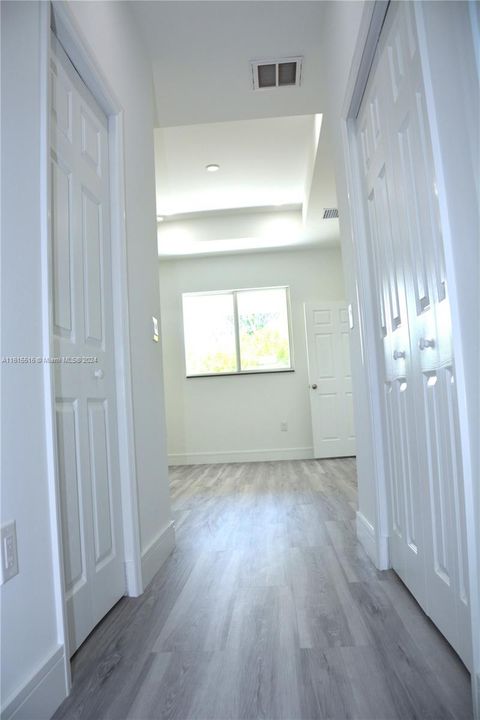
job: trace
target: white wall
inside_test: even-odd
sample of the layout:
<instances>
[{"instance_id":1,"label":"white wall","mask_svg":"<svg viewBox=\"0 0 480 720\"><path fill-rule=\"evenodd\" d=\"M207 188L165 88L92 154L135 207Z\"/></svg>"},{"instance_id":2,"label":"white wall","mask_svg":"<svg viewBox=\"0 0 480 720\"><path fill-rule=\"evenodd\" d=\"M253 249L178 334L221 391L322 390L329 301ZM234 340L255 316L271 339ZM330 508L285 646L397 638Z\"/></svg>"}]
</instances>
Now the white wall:
<instances>
[{"instance_id":1,"label":"white wall","mask_svg":"<svg viewBox=\"0 0 480 720\"><path fill-rule=\"evenodd\" d=\"M141 543L144 565L144 581L148 579L164 557L161 536L171 521L168 488L160 346L151 341L151 315L160 315L156 240L153 132L153 99L150 69L128 3L69 3L78 30L84 34L97 64L124 109L127 241L135 432L135 451ZM41 365L2 366L2 491L1 523L16 520L20 574L1 587L1 676L2 710L8 706L5 717L49 718L66 691L63 661L63 633L55 597L54 538L52 541L44 395L44 377ZM40 126L41 109L40 82L47 79L48 64L41 65L41 45L49 40L48 4L39 2L2 2L2 129L2 304L1 327L2 355L43 355L42 332L41 209ZM164 535L172 545L172 531Z\"/></svg>"},{"instance_id":2,"label":"white wall","mask_svg":"<svg viewBox=\"0 0 480 720\"><path fill-rule=\"evenodd\" d=\"M374 439L371 431L367 376L362 346L357 297L357 283L352 234L342 143L340 121L356 42L364 9L364 0L356 2L329 2L325 4L325 13L319 41L323 48L324 65L329 70L322 79L321 91L324 114L322 131L333 149L338 205L339 209L343 267L345 275L346 295L355 310L355 325L350 337L354 396L354 410L357 439L358 500L359 512L371 526L376 527L376 501L375 470L373 454Z\"/></svg>"},{"instance_id":3,"label":"white wall","mask_svg":"<svg viewBox=\"0 0 480 720\"><path fill-rule=\"evenodd\" d=\"M19 567L19 574L1 587L1 697L3 710L36 673L56 654L61 639L57 624L52 558L45 436L43 371L40 365L8 365L2 363L1 426L1 523L16 520ZM1 183L1 356L43 356L41 287L40 186L40 107L39 70L40 40L41 20L39 4L1 2L1 94L2 110L1 133L2 154ZM56 681L50 699L38 714L39 719L52 712L66 690L61 659L53 671Z\"/></svg>"},{"instance_id":4,"label":"white wall","mask_svg":"<svg viewBox=\"0 0 480 720\"><path fill-rule=\"evenodd\" d=\"M302 250L218 256L160 261L160 277L168 446L169 458L172 463L245 461L251 460L312 457L312 442L303 309L304 301L341 300L344 296L340 249L332 248L321 250ZM182 316L182 292L190 292L276 285L290 285L295 363L295 373L264 374L185 379ZM282 432L279 425L283 421L288 422L288 432Z\"/></svg>"}]
</instances>

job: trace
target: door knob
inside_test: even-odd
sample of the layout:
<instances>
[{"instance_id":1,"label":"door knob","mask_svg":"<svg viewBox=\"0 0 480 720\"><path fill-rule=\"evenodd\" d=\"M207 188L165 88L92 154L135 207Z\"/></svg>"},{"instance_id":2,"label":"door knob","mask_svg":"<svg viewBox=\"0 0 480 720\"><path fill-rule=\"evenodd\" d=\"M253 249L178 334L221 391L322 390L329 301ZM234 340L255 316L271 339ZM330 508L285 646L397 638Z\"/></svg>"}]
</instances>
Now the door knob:
<instances>
[{"instance_id":1,"label":"door knob","mask_svg":"<svg viewBox=\"0 0 480 720\"><path fill-rule=\"evenodd\" d=\"M311 387L311 389L316 390L317 388L317 384L312 384Z\"/></svg>"},{"instance_id":2,"label":"door knob","mask_svg":"<svg viewBox=\"0 0 480 720\"><path fill-rule=\"evenodd\" d=\"M94 372L94 377L97 379L102 379L104 376L104 371L101 369L96 369Z\"/></svg>"},{"instance_id":3,"label":"door knob","mask_svg":"<svg viewBox=\"0 0 480 720\"><path fill-rule=\"evenodd\" d=\"M433 339L421 338L419 341L419 349L422 351L427 348L434 348L435 346L435 340Z\"/></svg>"},{"instance_id":4,"label":"door knob","mask_svg":"<svg viewBox=\"0 0 480 720\"><path fill-rule=\"evenodd\" d=\"M393 355L393 359L395 360L402 359L406 357L406 352L404 351L394 350Z\"/></svg>"}]
</instances>

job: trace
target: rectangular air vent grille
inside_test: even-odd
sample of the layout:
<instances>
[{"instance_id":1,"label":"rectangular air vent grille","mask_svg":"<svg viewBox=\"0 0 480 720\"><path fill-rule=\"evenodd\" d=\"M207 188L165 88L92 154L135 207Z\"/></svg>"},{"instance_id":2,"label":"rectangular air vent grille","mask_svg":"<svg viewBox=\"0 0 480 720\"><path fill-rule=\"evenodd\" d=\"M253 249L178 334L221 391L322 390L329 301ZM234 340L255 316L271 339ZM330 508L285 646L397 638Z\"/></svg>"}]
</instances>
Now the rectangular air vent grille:
<instances>
[{"instance_id":1,"label":"rectangular air vent grille","mask_svg":"<svg viewBox=\"0 0 480 720\"><path fill-rule=\"evenodd\" d=\"M339 216L338 209L336 208L327 208L325 209L324 210L323 219L337 219Z\"/></svg>"},{"instance_id":2,"label":"rectangular air vent grille","mask_svg":"<svg viewBox=\"0 0 480 720\"><path fill-rule=\"evenodd\" d=\"M251 62L253 90L269 89L281 87L286 87L299 86L301 82L302 63L303 57L293 57L273 60L255 61Z\"/></svg>"}]
</instances>

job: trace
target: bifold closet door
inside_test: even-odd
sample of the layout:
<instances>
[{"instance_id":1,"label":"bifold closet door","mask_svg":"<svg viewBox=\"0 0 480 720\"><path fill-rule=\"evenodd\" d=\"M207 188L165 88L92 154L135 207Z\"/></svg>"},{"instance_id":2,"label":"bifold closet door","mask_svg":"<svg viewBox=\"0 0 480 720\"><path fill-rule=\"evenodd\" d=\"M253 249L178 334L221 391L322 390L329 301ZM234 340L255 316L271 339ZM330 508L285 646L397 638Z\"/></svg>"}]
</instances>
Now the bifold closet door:
<instances>
[{"instance_id":1,"label":"bifold closet door","mask_svg":"<svg viewBox=\"0 0 480 720\"><path fill-rule=\"evenodd\" d=\"M384 401L387 442L387 474L389 483L391 516L391 550L393 567L465 662L471 665L471 643L467 584L464 498L449 309L437 191L415 23L414 10L411 3L391 3L356 125L361 170L364 178L364 200L369 229L369 257L374 283L378 338L382 346Z\"/></svg>"},{"instance_id":2,"label":"bifold closet door","mask_svg":"<svg viewBox=\"0 0 480 720\"><path fill-rule=\"evenodd\" d=\"M98 622L124 593L124 579L116 416L111 263L107 119L80 79L58 42L52 37L50 73L51 121L51 221L54 351L60 361L55 363L54 372L58 458L66 599L71 654L75 651Z\"/></svg>"}]
</instances>

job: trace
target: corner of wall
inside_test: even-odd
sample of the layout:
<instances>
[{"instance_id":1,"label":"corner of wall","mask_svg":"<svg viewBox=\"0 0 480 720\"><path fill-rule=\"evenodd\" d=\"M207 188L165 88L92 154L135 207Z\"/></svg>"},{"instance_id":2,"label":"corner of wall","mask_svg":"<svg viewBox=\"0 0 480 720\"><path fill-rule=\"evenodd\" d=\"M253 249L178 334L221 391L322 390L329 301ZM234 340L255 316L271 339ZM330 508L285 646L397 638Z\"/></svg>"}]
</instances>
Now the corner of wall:
<instances>
[{"instance_id":1,"label":"corner of wall","mask_svg":"<svg viewBox=\"0 0 480 720\"><path fill-rule=\"evenodd\" d=\"M390 567L389 550L389 540L388 536L377 535L376 529L368 520L361 511L356 511L356 527L357 537L363 548L378 570L386 570Z\"/></svg>"},{"instance_id":2,"label":"corner of wall","mask_svg":"<svg viewBox=\"0 0 480 720\"><path fill-rule=\"evenodd\" d=\"M170 521L160 532L142 553L141 561L143 588L145 589L152 580L156 574L162 567L174 549L175 545L175 531L174 522Z\"/></svg>"}]
</instances>

